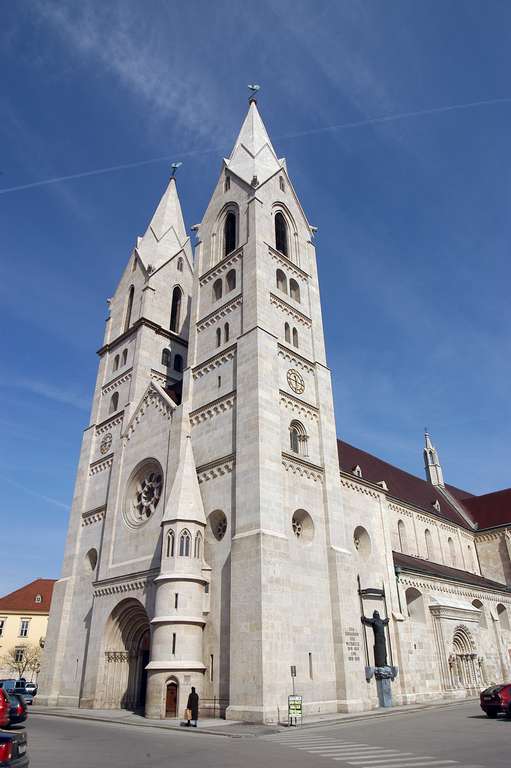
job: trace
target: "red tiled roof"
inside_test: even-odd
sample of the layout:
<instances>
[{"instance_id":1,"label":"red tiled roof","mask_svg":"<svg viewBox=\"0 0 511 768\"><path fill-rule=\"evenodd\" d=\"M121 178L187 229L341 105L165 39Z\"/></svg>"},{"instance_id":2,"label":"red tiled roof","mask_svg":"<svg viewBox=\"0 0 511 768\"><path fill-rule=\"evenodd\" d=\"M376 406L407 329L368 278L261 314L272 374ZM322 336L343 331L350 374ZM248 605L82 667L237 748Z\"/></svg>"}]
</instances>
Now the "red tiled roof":
<instances>
[{"instance_id":1,"label":"red tiled roof","mask_svg":"<svg viewBox=\"0 0 511 768\"><path fill-rule=\"evenodd\" d=\"M471 516L479 525L480 529L509 524L511 521L511 488L502 490L479 496L473 496L463 500L463 506L467 509Z\"/></svg>"},{"instance_id":2,"label":"red tiled roof","mask_svg":"<svg viewBox=\"0 0 511 768\"><path fill-rule=\"evenodd\" d=\"M0 611L22 612L29 613L49 613L54 584L57 581L53 579L42 579L37 579L15 591L6 595L0 599ZM36 602L36 595L41 595L41 602Z\"/></svg>"},{"instance_id":3,"label":"red tiled roof","mask_svg":"<svg viewBox=\"0 0 511 768\"><path fill-rule=\"evenodd\" d=\"M397 499L414 505L464 527L468 527L467 522L457 510L429 482L411 474L343 441L337 440L340 469L349 474L358 464L362 473L362 478L374 484L385 480L390 495ZM436 500L440 506L440 513L435 509L433 505Z\"/></svg>"},{"instance_id":4,"label":"red tiled roof","mask_svg":"<svg viewBox=\"0 0 511 768\"><path fill-rule=\"evenodd\" d=\"M511 592L511 588L502 583L487 579L479 575L433 562L394 551L393 553L394 565L407 570L461 582L471 585L484 587L495 590Z\"/></svg>"}]
</instances>

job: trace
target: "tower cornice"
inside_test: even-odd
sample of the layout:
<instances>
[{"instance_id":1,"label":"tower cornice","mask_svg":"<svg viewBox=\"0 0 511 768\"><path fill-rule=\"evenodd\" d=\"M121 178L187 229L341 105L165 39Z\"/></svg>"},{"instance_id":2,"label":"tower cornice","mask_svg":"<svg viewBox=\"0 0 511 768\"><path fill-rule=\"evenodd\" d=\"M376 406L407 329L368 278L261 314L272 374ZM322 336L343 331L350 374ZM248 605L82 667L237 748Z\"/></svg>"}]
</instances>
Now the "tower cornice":
<instances>
[{"instance_id":1,"label":"tower cornice","mask_svg":"<svg viewBox=\"0 0 511 768\"><path fill-rule=\"evenodd\" d=\"M112 341L105 344L97 350L97 354L101 356L120 345L142 326L148 327L155 331L158 335L161 335L168 339L177 341L184 346L188 348L188 341L181 336L171 331L164 328L145 317L141 317L133 323L128 330L119 335Z\"/></svg>"}]
</instances>

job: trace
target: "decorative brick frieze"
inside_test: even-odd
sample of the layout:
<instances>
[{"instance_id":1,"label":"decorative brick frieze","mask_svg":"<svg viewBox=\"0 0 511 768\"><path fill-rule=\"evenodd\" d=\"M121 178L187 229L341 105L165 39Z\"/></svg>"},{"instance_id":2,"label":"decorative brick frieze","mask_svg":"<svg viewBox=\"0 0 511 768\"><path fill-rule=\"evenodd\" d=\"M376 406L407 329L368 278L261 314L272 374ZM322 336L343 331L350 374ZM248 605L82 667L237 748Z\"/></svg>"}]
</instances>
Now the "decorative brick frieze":
<instances>
[{"instance_id":1,"label":"decorative brick frieze","mask_svg":"<svg viewBox=\"0 0 511 768\"><path fill-rule=\"evenodd\" d=\"M205 273L202 276L199 281L201 286L203 286L222 275L240 261L243 256L243 249L242 247L226 257L220 262L215 265Z\"/></svg>"},{"instance_id":2,"label":"decorative brick frieze","mask_svg":"<svg viewBox=\"0 0 511 768\"><path fill-rule=\"evenodd\" d=\"M192 427L196 426L202 422L206 421L233 408L235 402L236 396L234 392L232 392L220 398L219 398L200 408L190 413L189 420Z\"/></svg>"},{"instance_id":3,"label":"decorative brick frieze","mask_svg":"<svg viewBox=\"0 0 511 768\"><path fill-rule=\"evenodd\" d=\"M235 458L234 454L229 455L208 463L197 468L198 483L203 483L232 473L235 463Z\"/></svg>"},{"instance_id":4,"label":"decorative brick frieze","mask_svg":"<svg viewBox=\"0 0 511 768\"><path fill-rule=\"evenodd\" d=\"M122 424L123 418L123 410L122 412L118 412L113 416L105 420L99 424L95 428L95 432L96 436L100 436L114 429Z\"/></svg>"},{"instance_id":5,"label":"decorative brick frieze","mask_svg":"<svg viewBox=\"0 0 511 768\"><path fill-rule=\"evenodd\" d=\"M311 320L304 314L273 293L270 293L270 304L274 305L286 315L293 318L295 322L296 322L307 328L311 328Z\"/></svg>"},{"instance_id":6,"label":"decorative brick frieze","mask_svg":"<svg viewBox=\"0 0 511 768\"><path fill-rule=\"evenodd\" d=\"M282 464L286 472L290 472L294 475L298 475L314 482L323 482L324 472L322 467L314 464L305 460L291 455L284 452L282 454Z\"/></svg>"},{"instance_id":7,"label":"decorative brick frieze","mask_svg":"<svg viewBox=\"0 0 511 768\"><path fill-rule=\"evenodd\" d=\"M236 355L236 348L234 345L210 358L208 360L194 368L192 373L194 380L198 379L233 359Z\"/></svg>"},{"instance_id":8,"label":"decorative brick frieze","mask_svg":"<svg viewBox=\"0 0 511 768\"><path fill-rule=\"evenodd\" d=\"M275 262L285 269L287 273L293 275L293 276L303 280L308 280L309 276L306 272L293 262L282 254L267 244L269 254Z\"/></svg>"},{"instance_id":9,"label":"decorative brick frieze","mask_svg":"<svg viewBox=\"0 0 511 768\"><path fill-rule=\"evenodd\" d=\"M350 480L343 476L341 476L341 486L342 486L356 492L376 499L380 498L382 492L375 491L372 488L360 483Z\"/></svg>"},{"instance_id":10,"label":"decorative brick frieze","mask_svg":"<svg viewBox=\"0 0 511 768\"><path fill-rule=\"evenodd\" d=\"M89 476L93 476L108 469L112 466L113 460L113 453L89 465Z\"/></svg>"},{"instance_id":11,"label":"decorative brick frieze","mask_svg":"<svg viewBox=\"0 0 511 768\"><path fill-rule=\"evenodd\" d=\"M319 409L289 394L282 390L280 390L280 402L286 409L303 418L304 417L317 421L319 417Z\"/></svg>"},{"instance_id":12,"label":"decorative brick frieze","mask_svg":"<svg viewBox=\"0 0 511 768\"><path fill-rule=\"evenodd\" d=\"M278 356L283 359L288 363L308 373L314 373L314 366L305 358L280 344L278 346Z\"/></svg>"},{"instance_id":13,"label":"decorative brick frieze","mask_svg":"<svg viewBox=\"0 0 511 768\"><path fill-rule=\"evenodd\" d=\"M104 506L82 513L82 527L88 526L94 524L103 520L105 516L106 508Z\"/></svg>"},{"instance_id":14,"label":"decorative brick frieze","mask_svg":"<svg viewBox=\"0 0 511 768\"><path fill-rule=\"evenodd\" d=\"M115 390L123 384L131 380L132 376L132 369L129 369L128 371L120 375L114 379L102 388L102 394L104 395L109 393Z\"/></svg>"},{"instance_id":15,"label":"decorative brick frieze","mask_svg":"<svg viewBox=\"0 0 511 768\"><path fill-rule=\"evenodd\" d=\"M240 307L243 302L242 294L238 294L238 295L198 322L196 326L197 333L200 333L207 328L215 324L220 320L224 318Z\"/></svg>"}]
</instances>

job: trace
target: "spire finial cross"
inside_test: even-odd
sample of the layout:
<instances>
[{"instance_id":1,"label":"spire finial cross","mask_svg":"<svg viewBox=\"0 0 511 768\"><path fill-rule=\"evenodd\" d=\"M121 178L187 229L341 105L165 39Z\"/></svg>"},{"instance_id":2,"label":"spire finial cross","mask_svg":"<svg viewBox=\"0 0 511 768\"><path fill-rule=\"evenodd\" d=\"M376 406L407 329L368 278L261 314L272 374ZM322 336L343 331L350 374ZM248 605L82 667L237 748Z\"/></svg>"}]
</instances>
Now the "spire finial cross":
<instances>
[{"instance_id":1,"label":"spire finial cross","mask_svg":"<svg viewBox=\"0 0 511 768\"><path fill-rule=\"evenodd\" d=\"M179 161L180 162L173 162L171 165L172 172L171 173L171 178L174 178L176 173L176 171L183 163Z\"/></svg>"},{"instance_id":2,"label":"spire finial cross","mask_svg":"<svg viewBox=\"0 0 511 768\"><path fill-rule=\"evenodd\" d=\"M260 89L260 85L258 84L250 84L246 87L251 91L251 94L249 98L249 103L253 102L257 103L256 99L256 95L257 93Z\"/></svg>"}]
</instances>

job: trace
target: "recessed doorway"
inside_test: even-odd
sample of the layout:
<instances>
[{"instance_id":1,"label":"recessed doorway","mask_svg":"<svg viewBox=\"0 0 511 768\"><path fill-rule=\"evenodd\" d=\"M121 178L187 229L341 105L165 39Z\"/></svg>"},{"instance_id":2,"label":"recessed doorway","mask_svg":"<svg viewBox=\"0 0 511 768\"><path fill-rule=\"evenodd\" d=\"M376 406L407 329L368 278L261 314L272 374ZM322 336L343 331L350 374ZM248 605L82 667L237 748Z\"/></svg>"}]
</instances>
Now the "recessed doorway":
<instances>
[{"instance_id":1,"label":"recessed doorway","mask_svg":"<svg viewBox=\"0 0 511 768\"><path fill-rule=\"evenodd\" d=\"M166 695L165 718L173 718L177 717L178 695L178 686L175 681L171 681L167 683L166 691Z\"/></svg>"}]
</instances>

